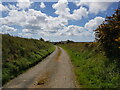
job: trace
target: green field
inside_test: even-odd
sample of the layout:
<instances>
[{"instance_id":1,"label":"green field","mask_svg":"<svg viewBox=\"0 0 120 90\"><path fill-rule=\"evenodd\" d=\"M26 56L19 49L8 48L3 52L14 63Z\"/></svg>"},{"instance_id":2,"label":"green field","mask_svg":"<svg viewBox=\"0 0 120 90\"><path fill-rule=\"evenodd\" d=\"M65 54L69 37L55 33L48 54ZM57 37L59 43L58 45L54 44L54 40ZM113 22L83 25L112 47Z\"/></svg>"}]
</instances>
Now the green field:
<instances>
[{"instance_id":1,"label":"green field","mask_svg":"<svg viewBox=\"0 0 120 90\"><path fill-rule=\"evenodd\" d=\"M60 46L66 50L70 56L72 62L74 66L75 73L80 86L80 87L87 88L120 88L120 75L119 71L120 69L118 68L117 67L117 63L113 60L114 61L110 61L107 57L106 59L104 52L99 50L97 44L98 43L70 43L66 44L59 44L59 46Z\"/></svg>"},{"instance_id":2,"label":"green field","mask_svg":"<svg viewBox=\"0 0 120 90\"><path fill-rule=\"evenodd\" d=\"M43 41L41 38L41 40L29 39L21 38L17 37L13 37L9 35L2 35L2 83L4 84L15 77L24 72L29 68L37 64L38 63L51 53L55 50L54 44L53 46L51 43Z\"/></svg>"}]
</instances>

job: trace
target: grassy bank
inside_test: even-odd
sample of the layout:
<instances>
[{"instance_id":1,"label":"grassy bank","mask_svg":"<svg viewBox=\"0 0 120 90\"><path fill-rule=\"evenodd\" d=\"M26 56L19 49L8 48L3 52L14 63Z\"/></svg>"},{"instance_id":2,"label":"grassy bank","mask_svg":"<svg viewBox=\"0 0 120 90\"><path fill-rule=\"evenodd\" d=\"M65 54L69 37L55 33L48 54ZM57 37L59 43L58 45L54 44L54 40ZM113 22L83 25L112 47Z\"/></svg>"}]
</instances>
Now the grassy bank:
<instances>
[{"instance_id":1,"label":"grassy bank","mask_svg":"<svg viewBox=\"0 0 120 90\"><path fill-rule=\"evenodd\" d=\"M3 84L4 84L15 77L24 72L29 68L35 65L42 60L48 55L54 51L55 49L54 45L51 44L51 43L39 40L32 39L28 39L16 37L14 37L7 35L2 35L2 68L3 66L2 72L3 70L2 75L2 80Z\"/></svg>"},{"instance_id":2,"label":"grassy bank","mask_svg":"<svg viewBox=\"0 0 120 90\"><path fill-rule=\"evenodd\" d=\"M119 87L120 89L120 75L118 71L120 69L116 68L116 62L114 61L109 61L109 59L104 56L104 52L103 51L99 51L98 46L97 48L97 43L69 43L67 44L60 44L60 46L66 50L70 56L71 58L71 60L75 68L75 73L77 77L78 82L79 82L80 87L91 88L115 88Z\"/></svg>"}]
</instances>

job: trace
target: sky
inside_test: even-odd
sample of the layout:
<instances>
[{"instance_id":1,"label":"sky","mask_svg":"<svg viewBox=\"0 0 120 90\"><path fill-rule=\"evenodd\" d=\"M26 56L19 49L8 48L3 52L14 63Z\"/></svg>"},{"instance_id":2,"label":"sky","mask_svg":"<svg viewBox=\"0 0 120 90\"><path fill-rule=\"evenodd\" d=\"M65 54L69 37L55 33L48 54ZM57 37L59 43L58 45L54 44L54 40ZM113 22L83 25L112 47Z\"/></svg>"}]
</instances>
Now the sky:
<instances>
[{"instance_id":1,"label":"sky","mask_svg":"<svg viewBox=\"0 0 120 90\"><path fill-rule=\"evenodd\" d=\"M0 33L3 34L8 34L8 33L13 36L17 36L27 38L34 38L36 39L43 38L46 40L53 41L51 42L70 40L77 42L93 42L95 39L95 35L94 30L104 21L106 16L110 16L115 12L114 10L118 8L118 2L114 2L114 0L111 1L113 2L99 2L99 0L93 0L96 2L93 2L89 0L89 2L85 2L82 0L74 2L70 2L66 0L59 0L55 2L35 2L27 0L24 0L24 3L22 0L18 0L15 2L4 2L0 3L0 10L1 14L0 19Z\"/></svg>"}]
</instances>

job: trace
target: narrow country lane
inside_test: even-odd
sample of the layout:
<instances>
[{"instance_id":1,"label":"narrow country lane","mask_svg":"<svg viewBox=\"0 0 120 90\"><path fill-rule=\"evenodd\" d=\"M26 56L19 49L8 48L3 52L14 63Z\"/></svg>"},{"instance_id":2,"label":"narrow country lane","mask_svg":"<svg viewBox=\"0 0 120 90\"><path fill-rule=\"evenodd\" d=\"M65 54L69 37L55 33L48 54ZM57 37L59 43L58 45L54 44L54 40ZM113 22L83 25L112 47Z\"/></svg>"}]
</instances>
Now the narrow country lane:
<instances>
[{"instance_id":1,"label":"narrow country lane","mask_svg":"<svg viewBox=\"0 0 120 90\"><path fill-rule=\"evenodd\" d=\"M72 67L72 65L70 59L68 55L62 48L58 47L56 47L56 50L50 55L41 62L32 68L30 69L26 72L20 75L6 84L6 85L2 86L5 88L76 88L77 86L74 74Z\"/></svg>"}]
</instances>

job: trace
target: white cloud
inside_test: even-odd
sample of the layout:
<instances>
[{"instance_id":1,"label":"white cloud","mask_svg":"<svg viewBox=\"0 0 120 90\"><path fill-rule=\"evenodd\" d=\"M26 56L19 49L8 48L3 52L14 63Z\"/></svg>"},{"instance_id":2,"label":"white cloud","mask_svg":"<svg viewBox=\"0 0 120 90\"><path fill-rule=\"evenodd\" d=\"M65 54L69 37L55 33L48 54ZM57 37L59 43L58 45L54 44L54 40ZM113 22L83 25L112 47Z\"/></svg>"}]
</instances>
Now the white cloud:
<instances>
[{"instance_id":1,"label":"white cloud","mask_svg":"<svg viewBox=\"0 0 120 90\"><path fill-rule=\"evenodd\" d=\"M14 32L18 30L16 29L15 28L4 25L0 27L0 31L3 33Z\"/></svg>"},{"instance_id":2,"label":"white cloud","mask_svg":"<svg viewBox=\"0 0 120 90\"><path fill-rule=\"evenodd\" d=\"M59 32L62 33L59 35L69 35L67 36L72 35L78 35L83 32L84 32L84 27L82 27L74 25L70 25L66 27L62 30L64 31Z\"/></svg>"},{"instance_id":3,"label":"white cloud","mask_svg":"<svg viewBox=\"0 0 120 90\"><path fill-rule=\"evenodd\" d=\"M17 3L19 4L15 5L21 9L24 9L29 8L32 2L29 1L31 0L16 0L19 2Z\"/></svg>"},{"instance_id":4,"label":"white cloud","mask_svg":"<svg viewBox=\"0 0 120 90\"><path fill-rule=\"evenodd\" d=\"M68 20L65 19L61 17L54 17L48 16L44 13L40 12L42 11L37 11L33 9L29 9L28 11L23 11L25 10L20 11L16 10L10 10L9 15L7 17L1 18L0 19L0 24L3 25L13 25L22 26L20 27L24 28L23 32L27 32L26 31L33 34L38 33L43 33L43 31L45 31L44 34L47 32L50 33L55 31L60 30L65 27L65 25L69 24L68 23Z\"/></svg>"},{"instance_id":5,"label":"white cloud","mask_svg":"<svg viewBox=\"0 0 120 90\"><path fill-rule=\"evenodd\" d=\"M95 29L101 24L102 24L102 23L105 19L106 18L99 17L95 17L95 18L86 23L85 26L86 29L91 31Z\"/></svg>"},{"instance_id":6,"label":"white cloud","mask_svg":"<svg viewBox=\"0 0 120 90\"><path fill-rule=\"evenodd\" d=\"M81 7L78 9L73 11L73 14L71 15L72 19L79 20L83 18L83 17L87 17L88 16L88 12L86 8L82 7Z\"/></svg>"},{"instance_id":7,"label":"white cloud","mask_svg":"<svg viewBox=\"0 0 120 90\"><path fill-rule=\"evenodd\" d=\"M45 22L45 18L47 18L46 14L39 12L41 11L36 11L32 9L27 10L29 11L23 11L25 10L20 11L16 10L10 10L9 15L7 17L1 18L0 17L1 24L14 25L18 25L22 26L30 24L37 24Z\"/></svg>"},{"instance_id":8,"label":"white cloud","mask_svg":"<svg viewBox=\"0 0 120 90\"><path fill-rule=\"evenodd\" d=\"M81 7L78 9L74 10L72 14L70 13L70 9L68 7L68 1L66 0L62 1L64 0L59 0L58 3L52 5L54 6L51 7L54 7L52 8L56 10L55 13L56 14L63 18L67 19L68 20L79 20L83 18L83 17L87 17L88 16L88 12L86 8L82 7Z\"/></svg>"},{"instance_id":9,"label":"white cloud","mask_svg":"<svg viewBox=\"0 0 120 90\"><path fill-rule=\"evenodd\" d=\"M4 25L2 24L7 25L23 25L23 23L26 24L25 20L27 19L27 15L26 17L27 13L24 11L10 10L8 16L3 18L0 18L0 24Z\"/></svg>"},{"instance_id":10,"label":"white cloud","mask_svg":"<svg viewBox=\"0 0 120 90\"><path fill-rule=\"evenodd\" d=\"M48 17L47 20L48 23L46 25L46 29L49 28L49 30L56 30L61 29L66 25L68 25L68 20L65 19L61 17Z\"/></svg>"},{"instance_id":11,"label":"white cloud","mask_svg":"<svg viewBox=\"0 0 120 90\"><path fill-rule=\"evenodd\" d=\"M53 9L57 10L55 12L55 13L64 18L68 17L70 15L70 11L69 13L70 9L68 7L68 1L66 0L59 0L57 3L52 5Z\"/></svg>"},{"instance_id":12,"label":"white cloud","mask_svg":"<svg viewBox=\"0 0 120 90\"><path fill-rule=\"evenodd\" d=\"M119 0L81 0L81 2L119 2Z\"/></svg>"},{"instance_id":13,"label":"white cloud","mask_svg":"<svg viewBox=\"0 0 120 90\"><path fill-rule=\"evenodd\" d=\"M26 33L30 31L27 29L24 29L21 31Z\"/></svg>"},{"instance_id":14,"label":"white cloud","mask_svg":"<svg viewBox=\"0 0 120 90\"><path fill-rule=\"evenodd\" d=\"M0 3L0 11L5 11L10 10L8 8Z\"/></svg>"},{"instance_id":15,"label":"white cloud","mask_svg":"<svg viewBox=\"0 0 120 90\"><path fill-rule=\"evenodd\" d=\"M94 18L96 19L91 20L83 27L78 26L74 25L68 25L69 20L80 20L88 16L88 10L84 7L82 6L78 9L74 10L72 14L70 13L70 9L68 8L68 4L67 0L65 1L60 0L60 1L52 6L56 11L55 12L58 16L59 17L54 17L46 15L47 14L40 12L42 11L37 11L33 9L23 10L25 9L19 10L19 8L29 8L30 5L29 5L26 7L22 6L17 9L16 7L9 5L10 11L9 10L9 15L6 17L0 18L0 22L1 26L7 27L5 26L9 25L7 26L16 25L22 27L23 29L21 33L19 33L19 35L27 37L32 36L32 34L38 35L41 36L41 35L46 36L72 36L89 37L93 37L93 30L100 24L101 24L104 19L105 18L99 17ZM4 30L8 31L8 30L4 28ZM11 31L15 29L11 28Z\"/></svg>"},{"instance_id":16,"label":"white cloud","mask_svg":"<svg viewBox=\"0 0 120 90\"><path fill-rule=\"evenodd\" d=\"M43 34L41 35L50 36L54 36L52 35L57 36L64 36L62 37L67 36L83 36L83 35L86 30L84 27L82 27L74 25L68 25L70 26L66 26L61 29L57 30L52 30L40 32Z\"/></svg>"},{"instance_id":17,"label":"white cloud","mask_svg":"<svg viewBox=\"0 0 120 90\"><path fill-rule=\"evenodd\" d=\"M111 4L111 2L105 2L107 1L103 2L99 2L99 0L95 0L91 2L88 0L88 2L83 1L85 0L80 0L82 1L76 3L77 6L87 6L89 9L89 13L99 14L97 13L101 12L106 11Z\"/></svg>"},{"instance_id":18,"label":"white cloud","mask_svg":"<svg viewBox=\"0 0 120 90\"><path fill-rule=\"evenodd\" d=\"M76 36L74 35L80 36L84 36L85 38L85 34L87 36L90 36L91 32L93 29L97 28L98 25L101 24L101 23L104 19L101 17L96 17L95 19L91 20L87 23L86 23L85 27L82 27L73 25L65 26L68 25L68 19L64 18L58 16L58 17L47 16L46 14L41 12L42 11L37 11L33 9L29 9L28 11L23 11L25 10L20 11L14 10L10 10L9 15L9 16L2 18L0 18L1 24L2 25L17 25L23 27L21 28L25 28L22 31L23 34L29 34L27 33L33 34L37 34L47 36L60 36L64 35L69 36ZM71 14L76 18L73 19L81 18L83 17L81 17L74 16L76 14ZM80 9L84 11L84 8L81 7ZM78 12L79 11L74 11L74 13ZM80 14L82 15L84 12ZM78 14L76 15L79 15L80 13ZM89 31L90 29L91 31Z\"/></svg>"},{"instance_id":19,"label":"white cloud","mask_svg":"<svg viewBox=\"0 0 120 90\"><path fill-rule=\"evenodd\" d=\"M41 1L40 8L45 8L46 7L44 3L42 2Z\"/></svg>"}]
</instances>

